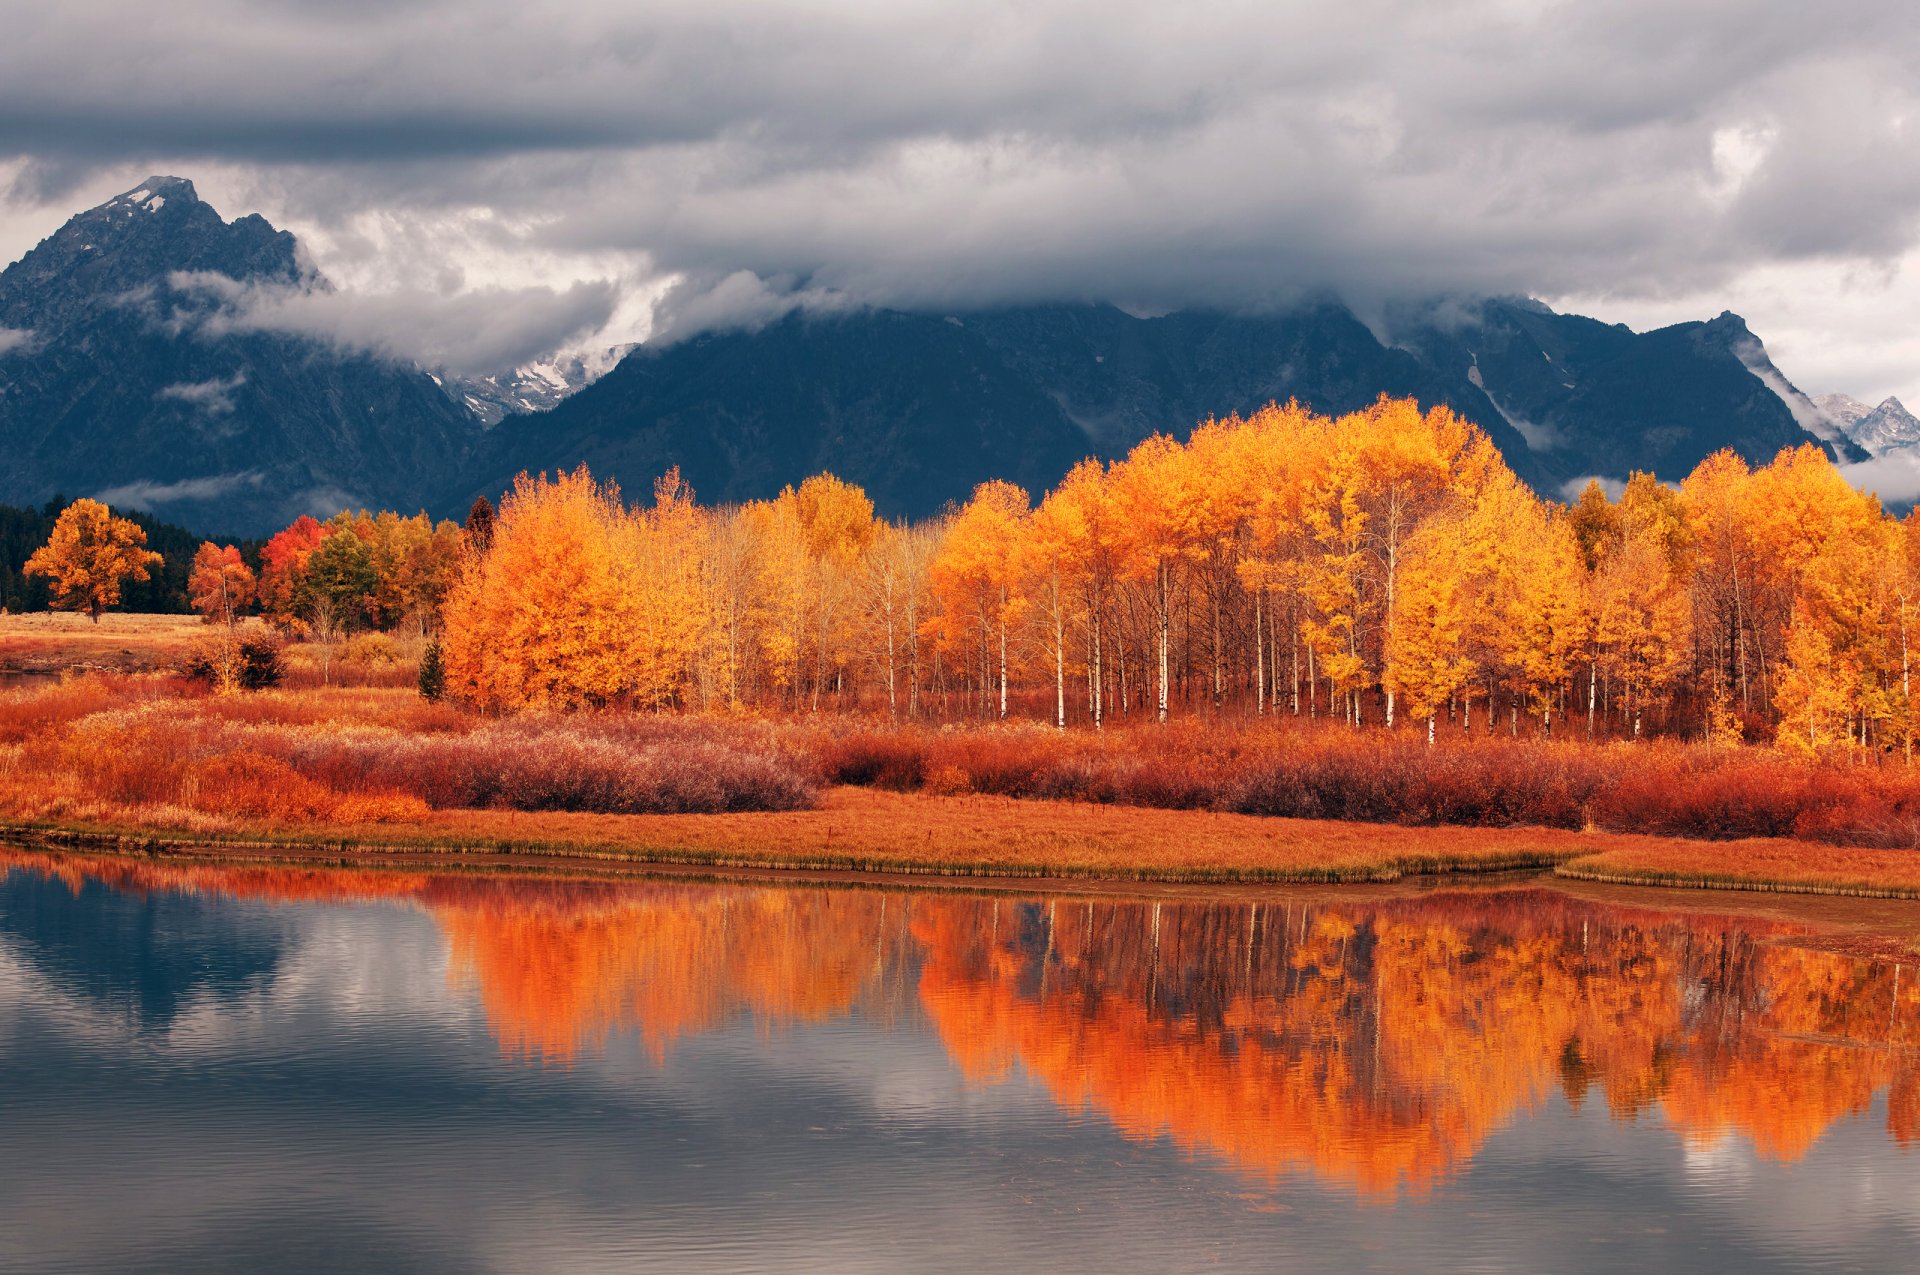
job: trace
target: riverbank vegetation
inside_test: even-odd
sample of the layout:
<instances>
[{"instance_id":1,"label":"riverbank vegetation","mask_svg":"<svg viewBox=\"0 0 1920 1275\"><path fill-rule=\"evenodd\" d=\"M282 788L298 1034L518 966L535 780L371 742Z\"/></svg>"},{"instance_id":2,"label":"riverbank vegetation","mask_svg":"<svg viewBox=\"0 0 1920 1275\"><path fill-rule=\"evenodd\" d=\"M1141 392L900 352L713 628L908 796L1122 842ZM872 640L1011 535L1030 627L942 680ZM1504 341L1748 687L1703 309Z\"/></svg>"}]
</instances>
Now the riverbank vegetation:
<instances>
[{"instance_id":1,"label":"riverbank vegetation","mask_svg":"<svg viewBox=\"0 0 1920 1275\"><path fill-rule=\"evenodd\" d=\"M1290 405L1200 426L1186 443L1155 437L1110 466L1089 461L1038 502L1003 482L925 524L884 522L860 490L826 474L744 507L704 508L674 472L637 508L586 472L521 478L499 508L477 501L465 525L386 513L300 520L259 548L201 545L188 584L205 625L180 679L95 679L0 697L0 768L15 818L56 822L65 808L107 823L257 821L364 826L510 811L610 815L805 811L838 786L947 798L979 797L1435 828L1535 828L1721 841L1768 837L1874 849L1920 848L1920 772L1913 772L1908 629L1920 560L1920 524L1888 518L1811 447L1754 470L1729 453L1710 458L1675 490L1639 474L1614 498L1592 483L1569 508L1529 493L1477 429L1447 412L1384 399L1367 411L1329 420ZM1381 863L1423 861L1405 838Z\"/></svg>"},{"instance_id":2,"label":"riverbank vegetation","mask_svg":"<svg viewBox=\"0 0 1920 1275\"><path fill-rule=\"evenodd\" d=\"M448 585L443 612L447 693L492 712L602 705L768 711L868 711L906 720L1039 718L1060 727L1279 717L1474 737L1675 737L1716 744L1770 741L1800 752L1912 752L1910 639L1917 565L1914 522L1891 520L1811 445L1755 470L1729 452L1708 459L1676 489L1639 474L1613 499L1592 483L1571 508L1543 500L1520 484L1482 433L1445 409L1387 401L1334 421L1291 406L1202 425L1186 443L1154 437L1111 466L1087 461L1037 503L1009 483L986 483L965 506L924 524L884 523L861 491L826 475L742 508L704 509L673 473L637 508L584 472L520 480Z\"/></svg>"},{"instance_id":3,"label":"riverbank vegetation","mask_svg":"<svg viewBox=\"0 0 1920 1275\"><path fill-rule=\"evenodd\" d=\"M1065 733L1033 723L936 728L820 717L726 717L605 711L492 717L425 700L404 687L322 687L225 696L175 676L90 675L0 692L0 823L43 832L71 828L143 839L500 850L672 862L1009 875L1107 876L1170 880L1383 880L1414 872L1570 864L1606 878L1920 895L1920 783L1903 764L1842 766L1766 749L1707 749L1670 742L1445 741L1430 747L1418 733L1359 733L1334 725L1178 723Z\"/></svg>"}]
</instances>

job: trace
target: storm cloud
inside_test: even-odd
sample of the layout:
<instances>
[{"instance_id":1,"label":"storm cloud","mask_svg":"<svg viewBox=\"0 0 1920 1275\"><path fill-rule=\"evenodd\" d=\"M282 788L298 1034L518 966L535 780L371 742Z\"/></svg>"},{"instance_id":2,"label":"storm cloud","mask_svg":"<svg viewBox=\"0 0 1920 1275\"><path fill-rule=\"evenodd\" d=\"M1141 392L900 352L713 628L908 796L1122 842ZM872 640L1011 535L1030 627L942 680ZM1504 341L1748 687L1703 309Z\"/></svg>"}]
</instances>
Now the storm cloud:
<instances>
[{"instance_id":1,"label":"storm cloud","mask_svg":"<svg viewBox=\"0 0 1920 1275\"><path fill-rule=\"evenodd\" d=\"M1579 297L1635 317L1677 304L1716 312L1757 271L1805 271L1904 325L1918 305L1898 277L1920 234L1920 28L1904 0L1758 6L1725 0L1468 0L1328 5L1009 3L705 0L645 5L417 1L391 6L264 0L185 0L156 15L100 0L38 7L8 1L10 40L0 50L0 154L11 152L12 224L170 166L240 212L256 207L301 233L330 277L381 281L396 271L455 269L475 289L601 279L618 292L609 314L686 329L807 307L873 303L945 308L1025 300L1108 300L1146 311L1201 304L1259 308L1329 289L1361 306L1454 292ZM1852 354L1834 372L1897 378L1903 360Z\"/></svg>"}]
</instances>

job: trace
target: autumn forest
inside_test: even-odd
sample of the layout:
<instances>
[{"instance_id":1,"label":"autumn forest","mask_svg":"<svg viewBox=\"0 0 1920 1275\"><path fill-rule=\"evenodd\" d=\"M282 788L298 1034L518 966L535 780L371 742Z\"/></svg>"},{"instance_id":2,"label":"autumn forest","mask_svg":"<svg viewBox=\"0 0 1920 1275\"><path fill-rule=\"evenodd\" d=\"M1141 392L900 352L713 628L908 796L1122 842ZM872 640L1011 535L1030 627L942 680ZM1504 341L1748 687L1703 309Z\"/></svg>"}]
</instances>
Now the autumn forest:
<instances>
[{"instance_id":1,"label":"autumn forest","mask_svg":"<svg viewBox=\"0 0 1920 1275\"><path fill-rule=\"evenodd\" d=\"M1593 481L1570 507L1543 499L1518 480L1482 432L1447 409L1385 399L1365 411L1331 419L1290 404L1200 425L1185 442L1157 435L1111 465L1086 460L1048 493L990 481L964 505L926 523L885 522L861 490L823 473L768 500L710 509L672 473L637 507L584 471L521 479L496 512L483 502L465 527L384 513L301 520L271 539L251 566L236 547L203 546L193 577L196 606L226 618L255 607L281 629L333 640L354 629L432 634L433 690L487 711L605 706L772 712L861 711L904 719L993 720L1017 715L1080 728L1190 716L1287 717L1438 734L1769 741L1803 752L1856 749L1912 753L1910 628L1920 576L1920 522L1890 517L1810 445L1756 468L1723 451L1675 484L1637 473L1614 496Z\"/></svg>"}]
</instances>

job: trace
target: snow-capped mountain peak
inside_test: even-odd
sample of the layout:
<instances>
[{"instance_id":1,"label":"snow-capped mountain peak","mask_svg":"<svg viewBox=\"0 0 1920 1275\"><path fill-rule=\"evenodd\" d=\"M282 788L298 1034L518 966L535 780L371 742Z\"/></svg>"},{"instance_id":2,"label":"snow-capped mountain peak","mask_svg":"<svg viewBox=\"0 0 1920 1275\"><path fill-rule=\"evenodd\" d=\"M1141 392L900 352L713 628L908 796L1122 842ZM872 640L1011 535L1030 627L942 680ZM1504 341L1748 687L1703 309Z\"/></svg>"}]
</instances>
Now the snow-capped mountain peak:
<instances>
[{"instance_id":1,"label":"snow-capped mountain peak","mask_svg":"<svg viewBox=\"0 0 1920 1275\"><path fill-rule=\"evenodd\" d=\"M1854 441L1871 453L1878 455L1893 450L1920 444L1920 418L1916 418L1897 397L1890 396L1872 408L1847 394L1827 394L1815 400L1820 409Z\"/></svg>"}]
</instances>

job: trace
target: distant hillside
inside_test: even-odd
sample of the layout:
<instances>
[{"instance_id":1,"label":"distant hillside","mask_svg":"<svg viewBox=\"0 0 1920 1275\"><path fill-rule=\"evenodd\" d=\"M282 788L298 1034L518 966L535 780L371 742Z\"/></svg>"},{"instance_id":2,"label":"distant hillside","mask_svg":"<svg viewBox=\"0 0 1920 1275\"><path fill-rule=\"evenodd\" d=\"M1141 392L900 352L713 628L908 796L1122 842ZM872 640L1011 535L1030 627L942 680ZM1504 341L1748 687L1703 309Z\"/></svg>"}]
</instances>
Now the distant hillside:
<instances>
[{"instance_id":1,"label":"distant hillside","mask_svg":"<svg viewBox=\"0 0 1920 1275\"><path fill-rule=\"evenodd\" d=\"M193 527L267 532L303 512L330 513L348 505L417 505L421 489L458 471L479 431L478 422L422 372L280 334L204 325L213 300L178 276L209 275L243 284L325 287L301 274L294 239L253 215L227 223L182 179L159 177L72 219L0 276L0 500L37 505L57 492L101 497L118 506L138 506Z\"/></svg>"},{"instance_id":2,"label":"distant hillside","mask_svg":"<svg viewBox=\"0 0 1920 1275\"><path fill-rule=\"evenodd\" d=\"M712 333L661 348L642 346L596 382L544 413L509 417L481 443L473 470L438 502L455 511L475 494L498 495L516 471L567 468L582 462L640 492L664 468L678 464L703 498L723 501L760 497L824 468L865 486L885 513L923 516L993 476L1044 489L1084 454L1115 457L1155 430L1183 433L1199 420L1293 398L1323 413L1355 410L1383 393L1450 405L1488 431L1521 477L1553 497L1590 476L1622 477L1639 468L1677 479L1721 446L1761 463L1783 448L1815 440L1843 461L1865 455L1771 365L1760 342L1735 315L1641 334L1523 301L1488 301L1449 309L1449 321L1408 323L1385 344L1347 308L1329 301L1266 317L1190 312L1140 319L1110 306L1031 307L937 316L886 311L782 320L757 331Z\"/></svg>"}]
</instances>

